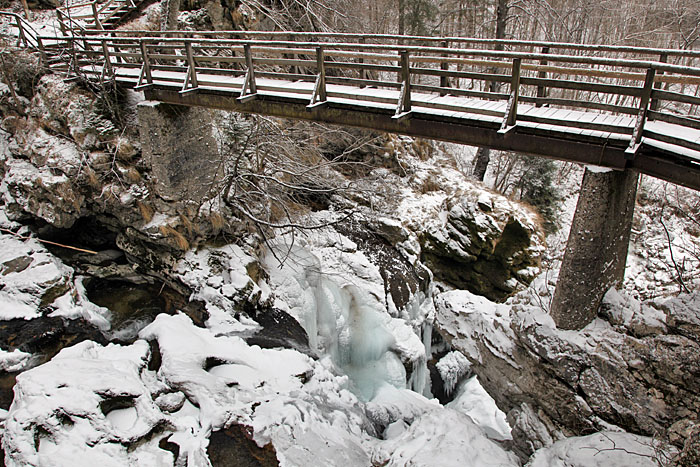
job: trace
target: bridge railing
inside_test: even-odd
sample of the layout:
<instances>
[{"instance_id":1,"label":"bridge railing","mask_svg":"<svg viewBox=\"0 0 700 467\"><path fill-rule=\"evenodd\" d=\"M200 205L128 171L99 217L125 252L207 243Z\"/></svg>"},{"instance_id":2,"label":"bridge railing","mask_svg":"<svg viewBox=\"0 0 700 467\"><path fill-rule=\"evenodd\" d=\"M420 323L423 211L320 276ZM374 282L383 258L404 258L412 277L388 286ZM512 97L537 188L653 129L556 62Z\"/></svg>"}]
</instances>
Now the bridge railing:
<instances>
[{"instance_id":1,"label":"bridge railing","mask_svg":"<svg viewBox=\"0 0 700 467\"><path fill-rule=\"evenodd\" d=\"M69 4L55 10L61 30L64 35L85 34L89 34L89 31L101 31L109 27L110 22L117 20L121 16L137 8L137 6L142 0L94 0L90 1Z\"/></svg>"},{"instance_id":2,"label":"bridge railing","mask_svg":"<svg viewBox=\"0 0 700 467\"><path fill-rule=\"evenodd\" d=\"M37 33L29 23L19 15L15 13L4 11L0 11L0 15L10 20L12 26L17 29L17 42L15 45L37 50L43 48L43 45Z\"/></svg>"},{"instance_id":3,"label":"bridge railing","mask_svg":"<svg viewBox=\"0 0 700 467\"><path fill-rule=\"evenodd\" d=\"M276 86L263 78L314 83L300 91L308 94L310 105L322 104L328 97L362 100L371 98L359 92L353 93L334 88L333 84L351 85L358 89L375 88L387 91L372 94L372 102L394 106L397 119L408 115L413 104L448 111L461 111L461 103L430 99L429 95L467 97L495 103L477 110L482 114L501 118L501 131L507 132L520 121L538 122L541 117L518 111L518 103L555 109L592 110L602 113L637 118L635 128L613 122L594 123L561 116L557 124L589 130L610 131L631 135L630 152L632 156L641 139L646 119L659 120L700 129L700 67L693 66L700 58L700 52L626 47L597 46L521 41L498 41L457 38L435 38L333 34L249 32L113 31L108 35L99 31L87 31L65 40L84 44L72 57L71 70L131 79L138 76L138 86L158 85L179 87L181 92L193 92L202 87L240 88L241 94L255 94L256 89L271 89ZM506 44L510 50L493 50L495 44ZM239 79L238 84L226 81L222 76Z\"/></svg>"}]
</instances>

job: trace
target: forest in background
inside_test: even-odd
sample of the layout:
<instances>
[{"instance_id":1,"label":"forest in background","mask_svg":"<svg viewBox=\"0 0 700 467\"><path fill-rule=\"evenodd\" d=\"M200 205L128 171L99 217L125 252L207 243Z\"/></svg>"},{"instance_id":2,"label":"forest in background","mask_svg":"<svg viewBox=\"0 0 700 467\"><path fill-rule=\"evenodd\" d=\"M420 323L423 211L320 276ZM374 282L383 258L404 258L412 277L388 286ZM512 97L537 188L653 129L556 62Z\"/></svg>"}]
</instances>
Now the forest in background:
<instances>
[{"instance_id":1,"label":"forest in background","mask_svg":"<svg viewBox=\"0 0 700 467\"><path fill-rule=\"evenodd\" d=\"M372 2L352 0L275 0L271 1L243 0L235 3L239 10L257 19L255 29L279 28L284 30L419 35L427 35L534 40L580 43L691 49L697 45L700 32L700 2L696 0L673 0L661 2L653 0L634 0L621 2L612 0L492 0L488 1L466 0L379 0ZM195 2L190 2L189 7L195 7Z\"/></svg>"}]
</instances>

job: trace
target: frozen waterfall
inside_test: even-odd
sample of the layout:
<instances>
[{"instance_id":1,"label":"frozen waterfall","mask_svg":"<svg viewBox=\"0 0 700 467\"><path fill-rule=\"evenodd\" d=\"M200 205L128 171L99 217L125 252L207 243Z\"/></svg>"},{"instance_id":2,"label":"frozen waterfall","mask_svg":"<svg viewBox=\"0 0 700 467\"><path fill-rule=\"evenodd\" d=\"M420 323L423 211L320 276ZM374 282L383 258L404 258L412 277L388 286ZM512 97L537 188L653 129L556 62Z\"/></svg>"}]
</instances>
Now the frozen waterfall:
<instances>
[{"instance_id":1,"label":"frozen waterfall","mask_svg":"<svg viewBox=\"0 0 700 467\"><path fill-rule=\"evenodd\" d=\"M429 390L426 353L429 349L431 328L423 322L417 332L404 320L390 317L384 298L383 280L376 267L361 253L340 251L336 246L331 254L330 249L319 252L299 241L293 248L290 260L281 267L271 255L265 260L274 292L281 298L278 302L288 304L284 308L298 320L308 334L310 346L321 354L329 355L340 372L349 375L350 389L362 400L370 402L383 385L388 384L400 389L410 388L422 394ZM407 380L407 368L411 373ZM330 258L335 264L328 265Z\"/></svg>"}]
</instances>

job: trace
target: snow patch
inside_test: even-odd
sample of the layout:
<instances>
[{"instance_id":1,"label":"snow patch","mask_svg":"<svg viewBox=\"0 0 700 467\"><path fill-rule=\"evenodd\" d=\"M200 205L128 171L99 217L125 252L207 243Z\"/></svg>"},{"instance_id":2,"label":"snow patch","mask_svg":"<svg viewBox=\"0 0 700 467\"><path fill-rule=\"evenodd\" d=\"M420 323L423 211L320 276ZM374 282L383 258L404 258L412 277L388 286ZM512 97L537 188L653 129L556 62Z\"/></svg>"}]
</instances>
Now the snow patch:
<instances>
[{"instance_id":1,"label":"snow patch","mask_svg":"<svg viewBox=\"0 0 700 467\"><path fill-rule=\"evenodd\" d=\"M622 432L602 432L591 435L569 438L558 441L551 446L537 450L525 467L626 467L633 465L640 467L656 467L669 458L663 447L654 439Z\"/></svg>"}]
</instances>

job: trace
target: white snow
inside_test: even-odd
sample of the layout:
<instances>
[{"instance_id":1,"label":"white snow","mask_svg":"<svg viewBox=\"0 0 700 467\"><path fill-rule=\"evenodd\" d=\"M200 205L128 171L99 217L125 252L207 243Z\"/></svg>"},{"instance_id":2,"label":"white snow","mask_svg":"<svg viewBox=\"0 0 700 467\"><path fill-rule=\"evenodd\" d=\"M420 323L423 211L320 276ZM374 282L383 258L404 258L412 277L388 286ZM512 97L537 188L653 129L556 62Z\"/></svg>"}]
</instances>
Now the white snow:
<instances>
[{"instance_id":1,"label":"white snow","mask_svg":"<svg viewBox=\"0 0 700 467\"><path fill-rule=\"evenodd\" d=\"M470 364L468 360L461 352L455 351L451 351L443 357L437 362L436 367L443 381L446 394L451 395L460 379L470 371Z\"/></svg>"},{"instance_id":2,"label":"white snow","mask_svg":"<svg viewBox=\"0 0 700 467\"><path fill-rule=\"evenodd\" d=\"M457 394L452 402L448 403L446 407L452 409L469 416L483 431L486 436L492 440L501 441L512 439L511 432L511 428L506 419L506 415L497 407L495 402L491 396L486 392L480 384L477 377L475 376L462 382L457 389Z\"/></svg>"},{"instance_id":3,"label":"white snow","mask_svg":"<svg viewBox=\"0 0 700 467\"><path fill-rule=\"evenodd\" d=\"M72 276L73 270L51 254L36 239L23 240L13 235L3 234L0 237L0 275L4 286L0 291L0 320L6 320L18 318L29 319L40 316L39 306L45 293L53 287L65 287L67 292L70 287L69 282Z\"/></svg>"},{"instance_id":4,"label":"white snow","mask_svg":"<svg viewBox=\"0 0 700 467\"><path fill-rule=\"evenodd\" d=\"M413 422L406 430L381 444L371 457L375 465L384 465L388 467L406 467L431 466L452 467L496 467L519 466L520 464L515 455L504 450L483 435L482 431L466 416L455 411L446 409L437 409L426 413Z\"/></svg>"},{"instance_id":5,"label":"white snow","mask_svg":"<svg viewBox=\"0 0 700 467\"><path fill-rule=\"evenodd\" d=\"M441 329L453 338L453 346L468 354L471 359L481 362L480 350L476 343L480 342L505 361L517 368L517 364L512 359L511 354L515 337L510 327L510 306L493 303L484 297L475 295L467 291L461 290L455 290L438 295L435 299L437 312L436 319L440 324ZM470 336L468 339L454 336Z\"/></svg>"},{"instance_id":6,"label":"white snow","mask_svg":"<svg viewBox=\"0 0 700 467\"><path fill-rule=\"evenodd\" d=\"M253 258L236 245L231 244L218 248L205 248L198 250L189 250L185 255L175 266L175 271L180 279L194 291L190 299L204 301L209 317L207 326L222 334L248 331L256 329L258 325L252 321L235 319L233 311L245 301L257 302L263 299L264 291L248 276L246 266L254 262Z\"/></svg>"},{"instance_id":7,"label":"white snow","mask_svg":"<svg viewBox=\"0 0 700 467\"><path fill-rule=\"evenodd\" d=\"M16 372L25 368L31 359L31 354L16 349L11 352L1 349L0 350L0 370L7 372Z\"/></svg>"},{"instance_id":8,"label":"white snow","mask_svg":"<svg viewBox=\"0 0 700 467\"><path fill-rule=\"evenodd\" d=\"M656 467L666 464L669 459L668 454L656 440L649 438L622 432L602 432L587 436L569 438L558 441L549 447L538 450L525 467L628 467L633 465L637 467Z\"/></svg>"},{"instance_id":9,"label":"white snow","mask_svg":"<svg viewBox=\"0 0 700 467\"><path fill-rule=\"evenodd\" d=\"M592 165L585 165L585 169L589 171L589 172L598 173L604 173L611 172L614 170L613 169L605 167L598 166Z\"/></svg>"},{"instance_id":10,"label":"white snow","mask_svg":"<svg viewBox=\"0 0 700 467\"><path fill-rule=\"evenodd\" d=\"M92 324L102 331L106 331L110 329L111 325L109 319L112 312L105 307L101 307L89 301L83 283L84 277L75 277L74 285L72 293L63 295L54 301L53 304L56 309L48 315L51 317L61 317L69 319L76 319L80 318Z\"/></svg>"}]
</instances>

